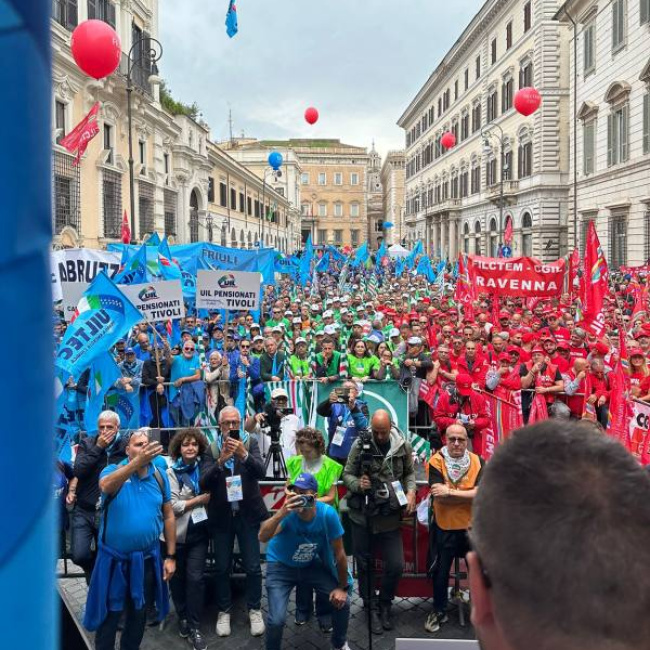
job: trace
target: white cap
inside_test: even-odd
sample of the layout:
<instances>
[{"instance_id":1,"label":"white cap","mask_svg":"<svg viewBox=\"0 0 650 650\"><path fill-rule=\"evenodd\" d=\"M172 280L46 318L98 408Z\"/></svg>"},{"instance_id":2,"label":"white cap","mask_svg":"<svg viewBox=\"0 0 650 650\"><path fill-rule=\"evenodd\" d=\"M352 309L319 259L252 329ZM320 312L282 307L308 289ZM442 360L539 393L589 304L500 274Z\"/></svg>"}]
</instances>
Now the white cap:
<instances>
[{"instance_id":1,"label":"white cap","mask_svg":"<svg viewBox=\"0 0 650 650\"><path fill-rule=\"evenodd\" d=\"M389 332L389 338L395 337L396 336L400 336L400 331L396 328L392 328Z\"/></svg>"},{"instance_id":2,"label":"white cap","mask_svg":"<svg viewBox=\"0 0 650 650\"><path fill-rule=\"evenodd\" d=\"M258 335L253 338L253 342L260 341L264 341L264 337L260 335Z\"/></svg>"},{"instance_id":3,"label":"white cap","mask_svg":"<svg viewBox=\"0 0 650 650\"><path fill-rule=\"evenodd\" d=\"M330 335L335 334L336 332L336 327L333 325L326 325L324 329L325 334Z\"/></svg>"},{"instance_id":4,"label":"white cap","mask_svg":"<svg viewBox=\"0 0 650 650\"><path fill-rule=\"evenodd\" d=\"M288 399L288 394L286 390L282 388L275 388L271 393L271 399L276 399L282 397Z\"/></svg>"},{"instance_id":5,"label":"white cap","mask_svg":"<svg viewBox=\"0 0 650 650\"><path fill-rule=\"evenodd\" d=\"M367 341L372 343L379 344L381 341L379 337L375 334L373 334L368 337L367 336Z\"/></svg>"},{"instance_id":6,"label":"white cap","mask_svg":"<svg viewBox=\"0 0 650 650\"><path fill-rule=\"evenodd\" d=\"M296 317L292 319L292 323L295 324L301 324L302 322L302 321L300 317Z\"/></svg>"},{"instance_id":7,"label":"white cap","mask_svg":"<svg viewBox=\"0 0 650 650\"><path fill-rule=\"evenodd\" d=\"M302 343L307 344L307 340L303 337L298 337L297 339L296 337L295 344L297 345Z\"/></svg>"},{"instance_id":8,"label":"white cap","mask_svg":"<svg viewBox=\"0 0 650 650\"><path fill-rule=\"evenodd\" d=\"M278 326L274 326L272 329L272 332L276 332L283 333L284 331L282 327Z\"/></svg>"},{"instance_id":9,"label":"white cap","mask_svg":"<svg viewBox=\"0 0 650 650\"><path fill-rule=\"evenodd\" d=\"M342 315L344 315L350 312L349 311L347 308L343 307L340 311L341 316Z\"/></svg>"},{"instance_id":10,"label":"white cap","mask_svg":"<svg viewBox=\"0 0 650 650\"><path fill-rule=\"evenodd\" d=\"M410 336L407 341L408 345L421 345L422 343L422 339L416 336Z\"/></svg>"},{"instance_id":11,"label":"white cap","mask_svg":"<svg viewBox=\"0 0 650 650\"><path fill-rule=\"evenodd\" d=\"M260 324L258 323L252 323L250 327L250 329L254 328L261 329Z\"/></svg>"},{"instance_id":12,"label":"white cap","mask_svg":"<svg viewBox=\"0 0 650 650\"><path fill-rule=\"evenodd\" d=\"M333 311L328 309L329 310L325 310L322 315L323 317L324 318L333 317Z\"/></svg>"}]
</instances>

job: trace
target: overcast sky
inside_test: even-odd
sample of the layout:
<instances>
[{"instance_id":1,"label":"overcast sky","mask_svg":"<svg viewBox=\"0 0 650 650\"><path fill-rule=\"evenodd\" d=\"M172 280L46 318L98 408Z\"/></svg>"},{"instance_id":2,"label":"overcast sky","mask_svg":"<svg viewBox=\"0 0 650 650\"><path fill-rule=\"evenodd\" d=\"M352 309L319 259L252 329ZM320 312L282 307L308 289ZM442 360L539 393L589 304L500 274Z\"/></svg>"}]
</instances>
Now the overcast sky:
<instances>
[{"instance_id":1,"label":"overcast sky","mask_svg":"<svg viewBox=\"0 0 650 650\"><path fill-rule=\"evenodd\" d=\"M369 147L373 138L380 153L403 147L403 134L395 122L482 4L482 0L238 0L239 32L232 40L226 35L224 21L229 0L160 0L160 36L165 49L159 68L176 98L187 103L197 102L217 141L228 137L228 110L232 109L235 135L262 138L316 137L338 138L349 144ZM311 105L318 108L321 120L312 128L303 120L304 109Z\"/></svg>"}]
</instances>

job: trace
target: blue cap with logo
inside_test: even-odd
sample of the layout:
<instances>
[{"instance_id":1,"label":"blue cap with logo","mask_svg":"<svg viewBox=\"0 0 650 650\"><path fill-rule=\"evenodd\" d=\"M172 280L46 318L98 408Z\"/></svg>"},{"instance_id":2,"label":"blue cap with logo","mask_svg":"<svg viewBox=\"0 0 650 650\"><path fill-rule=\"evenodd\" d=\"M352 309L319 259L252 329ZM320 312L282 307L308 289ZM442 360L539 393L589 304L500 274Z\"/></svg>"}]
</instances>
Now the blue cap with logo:
<instances>
[{"instance_id":1,"label":"blue cap with logo","mask_svg":"<svg viewBox=\"0 0 650 650\"><path fill-rule=\"evenodd\" d=\"M309 490L314 492L318 492L318 486L317 482L315 478L312 474L308 473L300 473L296 479L289 487L293 487L297 488L301 490Z\"/></svg>"}]
</instances>

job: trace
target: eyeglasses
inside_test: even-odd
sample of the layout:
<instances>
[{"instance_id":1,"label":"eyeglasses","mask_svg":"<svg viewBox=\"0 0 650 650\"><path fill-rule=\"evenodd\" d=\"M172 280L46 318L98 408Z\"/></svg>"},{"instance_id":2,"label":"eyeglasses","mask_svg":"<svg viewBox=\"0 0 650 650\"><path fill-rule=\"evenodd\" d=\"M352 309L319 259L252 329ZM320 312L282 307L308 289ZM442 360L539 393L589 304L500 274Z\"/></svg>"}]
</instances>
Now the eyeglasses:
<instances>
[{"instance_id":1,"label":"eyeglasses","mask_svg":"<svg viewBox=\"0 0 650 650\"><path fill-rule=\"evenodd\" d=\"M247 349L251 348L250 347L250 345L242 345L240 346L242 350Z\"/></svg>"},{"instance_id":2,"label":"eyeglasses","mask_svg":"<svg viewBox=\"0 0 650 650\"><path fill-rule=\"evenodd\" d=\"M222 420L220 424L223 429L224 426L233 425L239 428L240 423L240 419L234 420Z\"/></svg>"},{"instance_id":3,"label":"eyeglasses","mask_svg":"<svg viewBox=\"0 0 650 650\"><path fill-rule=\"evenodd\" d=\"M447 437L447 441L452 444L464 444L468 443L466 438L458 437Z\"/></svg>"},{"instance_id":4,"label":"eyeglasses","mask_svg":"<svg viewBox=\"0 0 650 650\"><path fill-rule=\"evenodd\" d=\"M184 347L183 350L186 351L193 351L196 349L193 347Z\"/></svg>"}]
</instances>

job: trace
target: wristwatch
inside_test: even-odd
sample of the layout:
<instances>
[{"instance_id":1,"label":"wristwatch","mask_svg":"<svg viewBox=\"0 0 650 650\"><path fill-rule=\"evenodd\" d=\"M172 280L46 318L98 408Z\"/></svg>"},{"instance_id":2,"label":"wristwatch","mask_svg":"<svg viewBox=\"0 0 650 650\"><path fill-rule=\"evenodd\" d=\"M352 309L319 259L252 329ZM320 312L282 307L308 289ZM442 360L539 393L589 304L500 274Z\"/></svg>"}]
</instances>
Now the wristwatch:
<instances>
[{"instance_id":1,"label":"wristwatch","mask_svg":"<svg viewBox=\"0 0 650 650\"><path fill-rule=\"evenodd\" d=\"M338 588L344 591L348 592L350 587L351 586L347 583L346 582L345 586L338 586Z\"/></svg>"},{"instance_id":2,"label":"wristwatch","mask_svg":"<svg viewBox=\"0 0 650 650\"><path fill-rule=\"evenodd\" d=\"M171 560L176 561L176 555L174 554L168 554L165 556L165 560Z\"/></svg>"}]
</instances>

